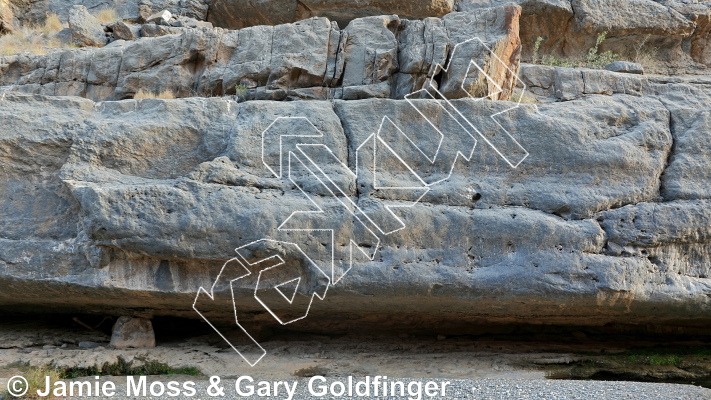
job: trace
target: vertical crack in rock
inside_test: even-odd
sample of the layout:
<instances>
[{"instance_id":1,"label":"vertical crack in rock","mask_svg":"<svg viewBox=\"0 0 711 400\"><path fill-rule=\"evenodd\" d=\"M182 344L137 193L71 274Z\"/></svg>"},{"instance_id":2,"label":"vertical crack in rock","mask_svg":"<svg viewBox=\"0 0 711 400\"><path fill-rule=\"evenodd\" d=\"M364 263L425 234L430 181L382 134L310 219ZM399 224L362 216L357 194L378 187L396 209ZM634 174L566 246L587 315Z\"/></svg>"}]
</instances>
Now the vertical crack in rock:
<instances>
[{"instance_id":1,"label":"vertical crack in rock","mask_svg":"<svg viewBox=\"0 0 711 400\"><path fill-rule=\"evenodd\" d=\"M670 199L665 199L664 192L665 194L664 181L664 175L671 163L674 155L676 151L676 140L675 127L673 115L672 111L667 105L660 101L660 104L666 109L669 114L668 124L669 130L671 137L672 143L666 156L664 165L662 171L659 176L659 198L663 201L667 201Z\"/></svg>"}]
</instances>

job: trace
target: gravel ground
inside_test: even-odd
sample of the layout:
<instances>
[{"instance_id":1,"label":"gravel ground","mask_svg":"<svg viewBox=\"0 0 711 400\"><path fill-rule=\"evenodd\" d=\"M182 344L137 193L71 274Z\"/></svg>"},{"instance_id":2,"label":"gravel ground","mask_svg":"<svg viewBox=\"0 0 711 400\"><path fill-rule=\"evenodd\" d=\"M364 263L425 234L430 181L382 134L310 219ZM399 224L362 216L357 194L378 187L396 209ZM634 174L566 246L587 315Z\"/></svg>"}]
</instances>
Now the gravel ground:
<instances>
[{"instance_id":1,"label":"gravel ground","mask_svg":"<svg viewBox=\"0 0 711 400\"><path fill-rule=\"evenodd\" d=\"M449 381L445 396L426 396L424 390L419 400L432 399L489 399L494 400L537 399L555 399L606 400L623 399L627 400L648 399L652 400L683 399L711 400L711 389L687 385L632 382L549 380L517 380L497 379L463 380L432 379L433 382ZM174 397L166 395L146 398L161 398L178 400L219 398L230 399L287 399L283 386L279 386L279 395L275 396L272 391L269 396L256 394L249 396L242 396L236 393L234 379L222 379L218 384L224 391L224 395L213 392L211 397L208 392L211 382L195 380L196 395L188 396L184 393ZM405 399L418 400L418 396L408 394L407 387L410 382L422 382L422 386L430 380L397 378L390 378L389 381L398 380L405 383L405 396L391 396L349 397L347 392L341 396L327 395L318 397L308 391L308 379L289 380L291 386L297 381L296 393L291 399L298 400L352 398L371 399ZM93 399L143 399L144 397L126 397L126 383L117 385L116 395L111 397L89 397ZM337 380L347 384L346 378L328 378L327 386ZM116 382L126 382L121 378L111 378ZM165 377L158 380L164 383L171 379ZM259 379L255 379L254 386L258 388ZM156 379L149 379L148 387ZM273 390L274 381L268 381Z\"/></svg>"}]
</instances>

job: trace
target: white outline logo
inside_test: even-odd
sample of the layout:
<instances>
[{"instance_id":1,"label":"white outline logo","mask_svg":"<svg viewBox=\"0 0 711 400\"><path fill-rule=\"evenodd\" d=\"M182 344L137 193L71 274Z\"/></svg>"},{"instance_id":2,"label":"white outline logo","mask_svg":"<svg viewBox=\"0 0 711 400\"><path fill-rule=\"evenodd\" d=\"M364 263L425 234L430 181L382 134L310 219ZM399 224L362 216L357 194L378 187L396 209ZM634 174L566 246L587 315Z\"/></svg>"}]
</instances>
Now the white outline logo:
<instances>
[{"instance_id":1,"label":"white outline logo","mask_svg":"<svg viewBox=\"0 0 711 400\"><path fill-rule=\"evenodd\" d=\"M244 278L256 276L253 298L283 326L306 318L315 297L323 301L329 287L338 283L353 267L354 246L369 260L373 261L381 243L381 238L406 228L406 224L393 210L397 208L413 207L430 191L432 186L450 178L459 156L470 162L478 141L475 134L494 150L510 167L517 168L529 154L497 120L497 116L520 106L526 86L510 68L476 36L455 45L447 66L435 65L433 75L425 83L424 88L405 96L406 101L425 119L438 135L436 150L430 155L388 117L384 115L378 130L357 147L354 172L323 142L324 135L307 117L277 117L262 133L262 162L275 178L282 179L286 162L287 178L308 199L316 210L295 210L277 228L278 232L330 232L331 264L329 268L319 267L297 243L266 238L255 241L236 249L238 255L224 264L209 292L200 286L192 308L251 366L255 366L267 352L240 323L235 298L235 283ZM503 134L488 135L441 93L433 79L440 71L447 72L464 45L476 43L486 49L487 55L502 65L524 88L514 106L489 116ZM199 301L216 301L218 282L229 281L230 292L237 326L244 335L247 350L229 341L198 308ZM377 192L407 204L385 204L383 209L366 209L319 163L326 158L329 165L345 171L345 175L364 187L367 192ZM471 58L460 87L470 98L478 100L494 96L504 90ZM384 171L378 163L379 150L396 159L413 177L414 186L384 186L379 184L379 171ZM417 97L438 100L435 104L444 112L440 115L455 121L456 132L443 133L419 106ZM348 261L346 266L337 267L335 231L344 224L344 217L350 217L353 225L345 256L339 258ZM466 78L474 69L498 90L483 97L475 98L465 89ZM397 152L385 133L391 128L408 143L406 151ZM430 179L417 172L415 161L422 163L422 157L439 174L434 174L438 179ZM290 271L287 262L289 250L301 260L301 267ZM327 196L310 196L304 186L313 184ZM234 262L240 267L234 277L225 276L226 266ZM275 144L278 139L278 155L266 150ZM323 197L337 206L325 209ZM490 136L497 136L500 143L494 144ZM333 216L334 209L345 210ZM306 132L294 132L296 126ZM485 126L489 121L479 118Z\"/></svg>"}]
</instances>

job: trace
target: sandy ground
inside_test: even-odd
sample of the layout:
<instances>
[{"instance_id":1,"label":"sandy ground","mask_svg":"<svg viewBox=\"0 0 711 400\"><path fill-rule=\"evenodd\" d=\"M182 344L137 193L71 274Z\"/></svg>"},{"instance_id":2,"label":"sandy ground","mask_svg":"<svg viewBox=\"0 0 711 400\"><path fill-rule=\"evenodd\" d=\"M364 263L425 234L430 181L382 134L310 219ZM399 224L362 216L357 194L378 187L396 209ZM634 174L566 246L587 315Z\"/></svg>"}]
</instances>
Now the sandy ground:
<instances>
[{"instance_id":1,"label":"sandy ground","mask_svg":"<svg viewBox=\"0 0 711 400\"><path fill-rule=\"evenodd\" d=\"M394 335L357 335L326 336L293 332L275 337L262 343L268 353L256 366L251 367L215 334L200 332L195 335L178 335L158 343L157 347L148 349L113 349L108 346L109 337L103 332L87 329L77 324L61 327L22 323L2 323L0 327L0 391L8 378L21 372L23 363L35 366L51 363L59 367L89 367L106 363L116 363L119 357L139 363L143 360L160 361L174 368L195 367L201 371L203 377L183 377L182 379L206 380L209 376L218 375L224 379L233 379L246 374L261 380L295 379L320 375L335 379L348 376L382 375L394 378L438 378L476 380L489 379L507 381L520 380L541 382L551 372L550 366L559 366L586 359L591 354L612 354L625 350L625 343L614 344L585 340L501 341L490 338L454 337L418 337L406 334ZM86 349L87 344L98 347ZM689 390L699 389L689 385Z\"/></svg>"}]
</instances>

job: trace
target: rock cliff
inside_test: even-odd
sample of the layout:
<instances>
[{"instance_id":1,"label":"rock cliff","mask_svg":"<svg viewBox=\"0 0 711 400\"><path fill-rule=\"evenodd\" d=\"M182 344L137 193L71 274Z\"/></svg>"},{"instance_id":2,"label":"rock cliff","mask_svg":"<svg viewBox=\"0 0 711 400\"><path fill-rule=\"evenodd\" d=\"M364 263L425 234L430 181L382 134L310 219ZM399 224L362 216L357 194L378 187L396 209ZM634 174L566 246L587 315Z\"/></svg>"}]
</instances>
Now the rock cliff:
<instances>
[{"instance_id":1,"label":"rock cliff","mask_svg":"<svg viewBox=\"0 0 711 400\"><path fill-rule=\"evenodd\" d=\"M293 288L299 299L322 293L323 276L307 276L313 263L327 273L328 294L315 301L301 327L325 328L380 321L428 324L448 319L465 325L476 321L604 325L608 322L706 327L711 320L711 80L706 76L709 2L595 1L524 0L518 5L474 0L393 2L251 1L244 12L240 1L112 1L80 2L90 9L112 4L128 22L137 23L149 12L166 9L218 26L178 27L132 40L115 39L108 27L109 45L57 51L44 55L20 54L0 57L0 307L6 310L87 312L119 315L199 317L192 308L199 288L215 288L216 300L198 299L202 313L217 322L234 318L232 299L245 323L274 320L256 300L254 279L224 281L241 275L232 262L237 248L264 238L300 244L309 258L285 245L249 248L244 259L259 260L277 252L307 280ZM668 56L665 68L697 72L686 76L642 75L525 63L538 36L546 38L539 52L562 54L590 45L605 30L613 50L649 34ZM12 2L15 23L35 19L48 9L69 16L70 2ZM133 99L140 89L172 92L177 99ZM141 32L153 32L162 25L145 24ZM251 264L252 278L266 269ZM521 100L532 95L535 105Z\"/></svg>"}]
</instances>

